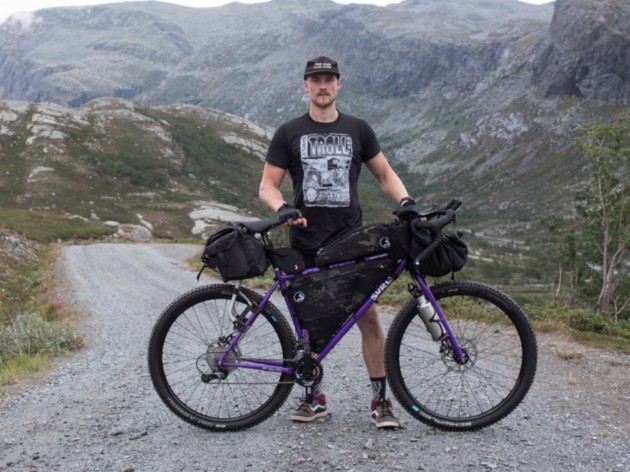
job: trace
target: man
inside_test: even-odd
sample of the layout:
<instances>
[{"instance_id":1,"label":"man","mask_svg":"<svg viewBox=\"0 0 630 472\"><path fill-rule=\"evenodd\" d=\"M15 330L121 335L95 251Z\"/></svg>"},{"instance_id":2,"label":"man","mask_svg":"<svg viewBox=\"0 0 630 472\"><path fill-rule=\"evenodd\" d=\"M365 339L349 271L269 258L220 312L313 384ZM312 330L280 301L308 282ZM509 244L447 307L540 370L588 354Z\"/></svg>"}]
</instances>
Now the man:
<instances>
[{"instance_id":1,"label":"man","mask_svg":"<svg viewBox=\"0 0 630 472\"><path fill-rule=\"evenodd\" d=\"M313 266L316 252L342 232L362 225L362 214L358 199L358 178L363 163L375 177L383 191L401 205L412 200L408 195L404 185L388 163L382 152L374 132L366 122L337 111L336 98L341 85L338 63L323 56L308 61L304 73L304 90L309 94L310 104L308 113L281 126L274 135L267 154L259 192L260 200L286 220L290 228L290 245L303 254L307 266ZM361 334L363 355L373 390L371 418L378 428L400 428L400 421L393 415L391 402L386 397L386 381L384 361L385 336L376 308L372 307L358 322ZM295 421L307 422L326 415L326 398L320 390L307 397L290 418ZM293 200L290 206L281 193L280 186L288 169L293 185Z\"/></svg>"}]
</instances>

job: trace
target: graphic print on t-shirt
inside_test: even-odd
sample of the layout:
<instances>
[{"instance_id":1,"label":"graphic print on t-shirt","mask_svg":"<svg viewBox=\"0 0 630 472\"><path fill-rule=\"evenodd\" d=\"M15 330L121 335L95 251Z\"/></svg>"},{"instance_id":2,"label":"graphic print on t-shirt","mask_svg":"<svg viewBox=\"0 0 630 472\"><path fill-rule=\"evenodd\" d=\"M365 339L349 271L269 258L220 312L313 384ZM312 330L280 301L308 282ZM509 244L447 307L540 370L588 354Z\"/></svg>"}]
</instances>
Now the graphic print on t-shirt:
<instances>
[{"instance_id":1,"label":"graphic print on t-shirt","mask_svg":"<svg viewBox=\"0 0 630 472\"><path fill-rule=\"evenodd\" d=\"M304 203L306 207L348 207L350 203L349 175L353 152L351 136L344 134L332 134L310 134L301 136L300 149L304 177L303 184Z\"/></svg>"}]
</instances>

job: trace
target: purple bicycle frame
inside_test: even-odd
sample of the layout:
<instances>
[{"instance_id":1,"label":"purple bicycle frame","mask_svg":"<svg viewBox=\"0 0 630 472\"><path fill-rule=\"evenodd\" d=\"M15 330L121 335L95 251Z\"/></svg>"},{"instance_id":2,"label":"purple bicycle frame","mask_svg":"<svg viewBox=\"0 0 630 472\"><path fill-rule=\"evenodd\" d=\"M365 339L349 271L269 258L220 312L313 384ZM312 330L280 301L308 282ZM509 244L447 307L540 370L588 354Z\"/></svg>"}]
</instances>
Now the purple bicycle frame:
<instances>
[{"instance_id":1,"label":"purple bicycle frame","mask_svg":"<svg viewBox=\"0 0 630 472\"><path fill-rule=\"evenodd\" d=\"M238 362L226 362L226 359L238 344L240 340L262 311L278 287L283 291L287 288L286 283L296 277L292 275L287 275L275 268L276 279L271 287L266 293L253 315L248 318L245 324L245 328L237 333L232 340L229 347L217 361L217 366L224 367L245 368L266 371L271 371L289 375L293 373L294 366L284 367L285 360L240 358ZM402 260L391 275L387 276L383 281L370 295L366 300L344 323L339 330L315 358L318 362L322 362L347 333L398 277L403 273L407 266L407 260ZM463 361L464 355L451 328L424 278L416 275L415 279L424 295L432 305L439 317L450 341L451 346L459 360ZM290 298L285 295L283 297L293 322L298 338L302 339L303 331ZM350 261L332 265L327 268L334 268L353 264L357 261ZM305 270L302 274L316 273L321 271L320 267ZM376 260L387 257L386 255L379 255L364 260Z\"/></svg>"}]
</instances>

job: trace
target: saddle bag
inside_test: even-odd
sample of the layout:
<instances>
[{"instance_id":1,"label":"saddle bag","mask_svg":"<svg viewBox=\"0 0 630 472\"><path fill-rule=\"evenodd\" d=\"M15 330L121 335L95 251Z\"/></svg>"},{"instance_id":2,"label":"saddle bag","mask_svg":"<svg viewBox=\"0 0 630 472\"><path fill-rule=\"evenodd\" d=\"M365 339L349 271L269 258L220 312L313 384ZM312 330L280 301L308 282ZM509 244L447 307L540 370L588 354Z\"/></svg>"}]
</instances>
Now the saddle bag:
<instances>
[{"instance_id":1,"label":"saddle bag","mask_svg":"<svg viewBox=\"0 0 630 472\"><path fill-rule=\"evenodd\" d=\"M220 229L207 239L201 258L204 265L218 272L224 282L255 277L264 274L269 264L264 245L241 224L230 224Z\"/></svg>"}]
</instances>

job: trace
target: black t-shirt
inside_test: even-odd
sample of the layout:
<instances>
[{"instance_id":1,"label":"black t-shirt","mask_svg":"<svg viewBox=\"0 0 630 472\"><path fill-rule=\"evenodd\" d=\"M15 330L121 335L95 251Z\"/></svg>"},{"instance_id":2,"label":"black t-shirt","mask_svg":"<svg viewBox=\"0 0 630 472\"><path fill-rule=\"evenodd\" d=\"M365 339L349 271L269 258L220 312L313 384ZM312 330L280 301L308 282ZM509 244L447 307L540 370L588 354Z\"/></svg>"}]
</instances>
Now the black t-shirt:
<instances>
[{"instance_id":1,"label":"black t-shirt","mask_svg":"<svg viewBox=\"0 0 630 472\"><path fill-rule=\"evenodd\" d=\"M308 221L308 228L290 227L291 246L307 254L313 254L327 242L344 230L362 225L362 213L358 199L358 180L362 164L377 155L381 150L374 131L364 120L340 113L336 121L331 123L320 123L313 120L308 113L282 125L273 136L266 158L266 162L289 171L292 180L294 196L293 205L301 211Z\"/></svg>"}]
</instances>

